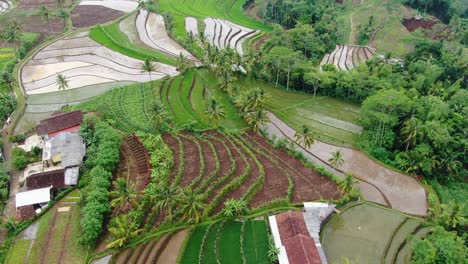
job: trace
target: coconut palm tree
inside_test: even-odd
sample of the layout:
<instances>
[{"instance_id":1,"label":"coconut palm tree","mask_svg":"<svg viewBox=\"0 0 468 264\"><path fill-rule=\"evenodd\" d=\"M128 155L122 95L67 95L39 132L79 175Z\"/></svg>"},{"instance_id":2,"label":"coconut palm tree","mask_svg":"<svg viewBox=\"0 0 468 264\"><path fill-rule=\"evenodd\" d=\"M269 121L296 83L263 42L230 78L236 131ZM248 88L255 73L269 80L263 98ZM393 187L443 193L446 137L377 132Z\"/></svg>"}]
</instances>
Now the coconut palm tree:
<instances>
[{"instance_id":1,"label":"coconut palm tree","mask_svg":"<svg viewBox=\"0 0 468 264\"><path fill-rule=\"evenodd\" d=\"M61 91L66 91L69 87L68 79L63 75L62 74L58 74L57 77L58 90ZM65 97L66 102L65 102L68 106L68 91L66 94L66 99Z\"/></svg>"},{"instance_id":2,"label":"coconut palm tree","mask_svg":"<svg viewBox=\"0 0 468 264\"><path fill-rule=\"evenodd\" d=\"M122 207L124 209L131 205L137 206L137 197L138 197L135 184L131 181L127 182L126 178L118 178L114 183L114 190L109 193L109 194L112 199L110 205L114 208L118 208Z\"/></svg>"},{"instance_id":3,"label":"coconut palm tree","mask_svg":"<svg viewBox=\"0 0 468 264\"><path fill-rule=\"evenodd\" d=\"M40 15L44 21L45 20L48 23L50 31L53 32L53 30L50 21L51 16L52 18L52 14L51 12L48 8L47 6L41 6L40 9Z\"/></svg>"},{"instance_id":4,"label":"coconut palm tree","mask_svg":"<svg viewBox=\"0 0 468 264\"><path fill-rule=\"evenodd\" d=\"M162 124L163 124L166 119L167 119L169 115L167 111L167 109L161 101L157 98L153 103L151 106L150 111L153 122L156 128L157 128Z\"/></svg>"},{"instance_id":5,"label":"coconut palm tree","mask_svg":"<svg viewBox=\"0 0 468 264\"><path fill-rule=\"evenodd\" d=\"M259 110L257 111L251 112L246 115L246 119L247 123L251 126L253 131L258 134L259 133L261 128L268 122L270 121L266 113L267 112L263 110Z\"/></svg>"},{"instance_id":6,"label":"coconut palm tree","mask_svg":"<svg viewBox=\"0 0 468 264\"><path fill-rule=\"evenodd\" d=\"M180 53L178 57L177 58L177 66L178 70L182 73L186 71L189 67L189 61L187 57L181 53Z\"/></svg>"},{"instance_id":7,"label":"coconut palm tree","mask_svg":"<svg viewBox=\"0 0 468 264\"><path fill-rule=\"evenodd\" d=\"M404 138L404 142L406 143L406 149L405 149L407 152L410 146L414 146L417 144L418 140L420 140L424 134L423 133L423 123L417 118L413 116L405 121L404 120L403 126L401 130L401 134Z\"/></svg>"},{"instance_id":8,"label":"coconut palm tree","mask_svg":"<svg viewBox=\"0 0 468 264\"><path fill-rule=\"evenodd\" d=\"M355 184L359 183L358 182L354 177L353 175L349 174L347 174L344 179L341 180L338 186L342 191L345 194L349 194L353 189Z\"/></svg>"},{"instance_id":9,"label":"coconut palm tree","mask_svg":"<svg viewBox=\"0 0 468 264\"><path fill-rule=\"evenodd\" d=\"M5 41L9 43L13 43L18 47L22 41L23 39L23 27L17 21L13 21L7 26L2 35L2 37Z\"/></svg>"},{"instance_id":10,"label":"coconut palm tree","mask_svg":"<svg viewBox=\"0 0 468 264\"><path fill-rule=\"evenodd\" d=\"M145 59L144 62L141 63L140 68L141 72L144 73L148 73L148 75L151 83L152 80L151 73L155 71L156 71L157 68L155 64L149 59Z\"/></svg>"},{"instance_id":11,"label":"coconut palm tree","mask_svg":"<svg viewBox=\"0 0 468 264\"><path fill-rule=\"evenodd\" d=\"M465 223L465 215L463 211L464 207L464 206L459 204L452 201L448 204L443 204L440 206L441 210L441 212L438 218L439 223L449 230L454 230L457 226L466 224Z\"/></svg>"},{"instance_id":12,"label":"coconut palm tree","mask_svg":"<svg viewBox=\"0 0 468 264\"><path fill-rule=\"evenodd\" d=\"M188 188L183 191L183 193L179 203L180 206L180 210L182 214L182 221L186 221L190 223L196 223L194 224L200 223L203 219L203 212L206 205L203 201L203 196L195 193L192 189Z\"/></svg>"},{"instance_id":13,"label":"coconut palm tree","mask_svg":"<svg viewBox=\"0 0 468 264\"><path fill-rule=\"evenodd\" d=\"M345 162L342 151L340 150L338 150L331 153L332 156L328 161L332 167L336 169L337 168L341 167L344 163Z\"/></svg>"},{"instance_id":14,"label":"coconut palm tree","mask_svg":"<svg viewBox=\"0 0 468 264\"><path fill-rule=\"evenodd\" d=\"M299 145L301 145L305 148L310 148L314 143L314 137L311 125L305 124L301 126L301 127L294 135L295 140L297 141Z\"/></svg>"},{"instance_id":15,"label":"coconut palm tree","mask_svg":"<svg viewBox=\"0 0 468 264\"><path fill-rule=\"evenodd\" d=\"M219 103L217 99L213 96L214 97L211 97L204 111L204 113L208 115L210 124L214 124L216 127L221 119L225 119L226 115L224 108L224 106Z\"/></svg>"},{"instance_id":16,"label":"coconut palm tree","mask_svg":"<svg viewBox=\"0 0 468 264\"><path fill-rule=\"evenodd\" d=\"M120 248L125 245L128 241L136 236L144 230L139 228L139 224L136 219L132 215L128 214L124 214L116 217L117 218L112 219L109 225L109 232L111 235L111 241L113 241L105 246L108 248Z\"/></svg>"},{"instance_id":17,"label":"coconut palm tree","mask_svg":"<svg viewBox=\"0 0 468 264\"><path fill-rule=\"evenodd\" d=\"M169 219L172 223L173 216L172 218L172 213L175 205L179 202L181 197L180 190L177 186L173 185L166 185L162 184L153 189L153 193L150 193L150 200L154 203L153 210L163 211L161 210L167 209Z\"/></svg>"}]
</instances>

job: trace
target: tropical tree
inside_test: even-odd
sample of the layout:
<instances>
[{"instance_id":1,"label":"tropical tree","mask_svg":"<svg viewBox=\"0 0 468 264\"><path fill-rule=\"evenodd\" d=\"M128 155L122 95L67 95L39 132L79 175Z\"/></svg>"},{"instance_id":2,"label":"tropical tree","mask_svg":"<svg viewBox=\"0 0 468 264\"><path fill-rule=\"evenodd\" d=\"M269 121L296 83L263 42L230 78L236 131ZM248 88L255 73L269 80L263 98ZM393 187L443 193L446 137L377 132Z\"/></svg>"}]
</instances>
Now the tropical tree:
<instances>
[{"instance_id":1,"label":"tropical tree","mask_svg":"<svg viewBox=\"0 0 468 264\"><path fill-rule=\"evenodd\" d=\"M58 90L61 91L66 91L69 87L68 79L63 75L62 74L58 74L57 77ZM68 93L67 91L66 98L66 102L64 103L68 104Z\"/></svg>"},{"instance_id":2,"label":"tropical tree","mask_svg":"<svg viewBox=\"0 0 468 264\"><path fill-rule=\"evenodd\" d=\"M154 126L157 128L165 122L169 116L169 114L167 111L167 109L161 101L157 98L156 98L151 106L150 111Z\"/></svg>"},{"instance_id":3,"label":"tropical tree","mask_svg":"<svg viewBox=\"0 0 468 264\"><path fill-rule=\"evenodd\" d=\"M13 74L8 71L3 71L0 75L0 85L4 86L10 89L10 90L13 89L14 83L15 85L15 81L13 75Z\"/></svg>"},{"instance_id":4,"label":"tropical tree","mask_svg":"<svg viewBox=\"0 0 468 264\"><path fill-rule=\"evenodd\" d=\"M314 137L311 125L305 124L301 126L301 127L294 135L295 140L301 145L305 148L310 148L314 143Z\"/></svg>"},{"instance_id":5,"label":"tropical tree","mask_svg":"<svg viewBox=\"0 0 468 264\"><path fill-rule=\"evenodd\" d=\"M241 215L241 214L246 212L247 208L247 204L245 200L241 199L237 200L233 199L229 199L223 204L225 204L225 208L223 210L223 214L228 217L231 217Z\"/></svg>"},{"instance_id":6,"label":"tropical tree","mask_svg":"<svg viewBox=\"0 0 468 264\"><path fill-rule=\"evenodd\" d=\"M109 194L112 199L110 205L114 208L122 208L124 209L131 205L137 207L137 199L138 197L136 187L134 182L128 181L124 178L118 178L114 183L114 190L109 193Z\"/></svg>"},{"instance_id":7,"label":"tropical tree","mask_svg":"<svg viewBox=\"0 0 468 264\"><path fill-rule=\"evenodd\" d=\"M57 17L58 17L64 20L64 24L66 25L67 24L67 20L70 16L69 10L68 12L66 9L60 8L57 13Z\"/></svg>"},{"instance_id":8,"label":"tropical tree","mask_svg":"<svg viewBox=\"0 0 468 264\"><path fill-rule=\"evenodd\" d=\"M332 156L328 161L332 167L336 169L337 168L341 167L344 163L345 162L342 151L340 150L336 150L338 151L331 152Z\"/></svg>"},{"instance_id":9,"label":"tropical tree","mask_svg":"<svg viewBox=\"0 0 468 264\"><path fill-rule=\"evenodd\" d=\"M128 241L136 236L144 230L139 228L139 224L136 218L130 212L129 214L125 214L117 216L117 217L112 219L109 225L109 231L111 235L111 242L105 246L108 248L120 248L125 245Z\"/></svg>"},{"instance_id":10,"label":"tropical tree","mask_svg":"<svg viewBox=\"0 0 468 264\"><path fill-rule=\"evenodd\" d=\"M258 134L259 133L261 128L268 122L270 121L265 110L257 110L259 111L254 111L249 113L246 115L246 119L247 123L251 126L254 132Z\"/></svg>"},{"instance_id":11,"label":"tropical tree","mask_svg":"<svg viewBox=\"0 0 468 264\"><path fill-rule=\"evenodd\" d=\"M144 62L141 63L140 68L141 72L144 73L148 73L148 75L151 83L152 80L151 73L155 71L156 71L157 68L155 64L149 59L145 59Z\"/></svg>"},{"instance_id":12,"label":"tropical tree","mask_svg":"<svg viewBox=\"0 0 468 264\"><path fill-rule=\"evenodd\" d=\"M48 23L50 31L53 32L53 30L50 21L51 16L52 18L52 14L51 12L48 8L47 6L41 6L40 9L40 15L44 21L45 20Z\"/></svg>"},{"instance_id":13,"label":"tropical tree","mask_svg":"<svg viewBox=\"0 0 468 264\"><path fill-rule=\"evenodd\" d=\"M182 196L179 203L181 214L182 212L182 221L186 221L190 223L196 223L194 224L200 223L203 219L203 212L206 205L203 201L203 196L195 193L192 189L188 188L183 191Z\"/></svg>"},{"instance_id":14,"label":"tropical tree","mask_svg":"<svg viewBox=\"0 0 468 264\"><path fill-rule=\"evenodd\" d=\"M183 73L184 72L189 68L190 64L190 62L186 56L181 53L180 53L178 57L177 58L177 62L178 70Z\"/></svg>"},{"instance_id":15,"label":"tropical tree","mask_svg":"<svg viewBox=\"0 0 468 264\"><path fill-rule=\"evenodd\" d=\"M13 43L18 47L21 42L23 39L23 27L16 21L12 21L6 28L2 34L2 38L7 42L9 43Z\"/></svg>"},{"instance_id":16,"label":"tropical tree","mask_svg":"<svg viewBox=\"0 0 468 264\"><path fill-rule=\"evenodd\" d=\"M439 216L438 217L438 222L448 230L452 230L456 228L457 226L461 226L465 224L465 215L463 210L464 206L460 204L450 201L450 203L448 204L441 204L440 207L441 211Z\"/></svg>"},{"instance_id":17,"label":"tropical tree","mask_svg":"<svg viewBox=\"0 0 468 264\"><path fill-rule=\"evenodd\" d=\"M404 142L406 143L406 147L405 149L407 152L410 146L414 146L417 144L418 140L420 140L424 134L423 133L423 124L419 119L414 116L412 116L412 117L406 120L403 124L403 126L401 130L401 134L404 138Z\"/></svg>"},{"instance_id":18,"label":"tropical tree","mask_svg":"<svg viewBox=\"0 0 468 264\"><path fill-rule=\"evenodd\" d=\"M209 100L205 110L204 109L204 113L208 115L209 119L210 125L213 124L217 126L220 120L225 118L226 116L225 109L224 111L224 106L219 103L217 99L213 96Z\"/></svg>"},{"instance_id":19,"label":"tropical tree","mask_svg":"<svg viewBox=\"0 0 468 264\"><path fill-rule=\"evenodd\" d=\"M345 178L341 180L338 186L342 191L344 194L348 194L354 189L354 185L358 184L358 182L354 177L354 176L350 174L346 174Z\"/></svg>"},{"instance_id":20,"label":"tropical tree","mask_svg":"<svg viewBox=\"0 0 468 264\"><path fill-rule=\"evenodd\" d=\"M174 185L169 185L161 184L157 186L152 185L152 187L147 190L147 194L149 195L149 199L153 206L152 210L154 211L156 210L161 211L165 209L168 213L169 220L172 222L173 216L172 217L174 207L180 201L181 193L180 189Z\"/></svg>"}]
</instances>

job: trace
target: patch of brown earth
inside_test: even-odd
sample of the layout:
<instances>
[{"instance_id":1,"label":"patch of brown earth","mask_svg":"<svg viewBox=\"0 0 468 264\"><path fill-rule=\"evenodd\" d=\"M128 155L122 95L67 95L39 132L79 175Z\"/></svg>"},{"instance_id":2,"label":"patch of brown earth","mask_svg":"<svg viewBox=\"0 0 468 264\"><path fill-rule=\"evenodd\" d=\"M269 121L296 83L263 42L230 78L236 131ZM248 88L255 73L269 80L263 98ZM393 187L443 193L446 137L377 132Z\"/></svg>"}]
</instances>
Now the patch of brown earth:
<instances>
[{"instance_id":1,"label":"patch of brown earth","mask_svg":"<svg viewBox=\"0 0 468 264\"><path fill-rule=\"evenodd\" d=\"M413 17L413 18L408 19L404 19L402 23L406 28L409 32L413 32L416 30L420 28L426 29L430 29L436 24L440 23L440 22L434 19L425 20L423 19L417 19Z\"/></svg>"},{"instance_id":2,"label":"patch of brown earth","mask_svg":"<svg viewBox=\"0 0 468 264\"><path fill-rule=\"evenodd\" d=\"M74 28L80 28L93 26L99 24L104 24L111 21L115 20L120 17L121 17L125 14L124 12L112 9L102 6L98 6L78 5L72 12L71 17L73 24Z\"/></svg>"}]
</instances>

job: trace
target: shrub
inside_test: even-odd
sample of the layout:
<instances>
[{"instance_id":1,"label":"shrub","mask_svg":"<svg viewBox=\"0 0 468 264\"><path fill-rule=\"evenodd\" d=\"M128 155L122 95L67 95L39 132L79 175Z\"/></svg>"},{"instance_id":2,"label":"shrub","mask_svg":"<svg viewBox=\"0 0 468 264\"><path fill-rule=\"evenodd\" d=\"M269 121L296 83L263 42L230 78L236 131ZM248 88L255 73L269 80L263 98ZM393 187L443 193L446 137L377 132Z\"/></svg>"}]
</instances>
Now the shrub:
<instances>
[{"instance_id":1,"label":"shrub","mask_svg":"<svg viewBox=\"0 0 468 264\"><path fill-rule=\"evenodd\" d=\"M19 134L17 135L11 135L9 138L10 142L19 143L24 142L26 140L26 136L23 134Z\"/></svg>"},{"instance_id":2,"label":"shrub","mask_svg":"<svg viewBox=\"0 0 468 264\"><path fill-rule=\"evenodd\" d=\"M15 147L12 151L12 164L14 168L18 170L22 170L26 167L29 162L28 156L26 151L20 148Z\"/></svg>"},{"instance_id":3,"label":"shrub","mask_svg":"<svg viewBox=\"0 0 468 264\"><path fill-rule=\"evenodd\" d=\"M81 226L82 230L79 240L81 244L91 247L93 247L102 230L104 214L110 211L109 200L109 188L111 184L112 173L119 161L119 153L121 137L116 131L106 123L94 120L92 124L87 122L86 128L81 130L81 134L86 133L86 140L89 145L88 152L88 156L85 165L85 169L91 172L85 171L86 179L86 184L81 184L81 186L86 186L83 198Z\"/></svg>"}]
</instances>

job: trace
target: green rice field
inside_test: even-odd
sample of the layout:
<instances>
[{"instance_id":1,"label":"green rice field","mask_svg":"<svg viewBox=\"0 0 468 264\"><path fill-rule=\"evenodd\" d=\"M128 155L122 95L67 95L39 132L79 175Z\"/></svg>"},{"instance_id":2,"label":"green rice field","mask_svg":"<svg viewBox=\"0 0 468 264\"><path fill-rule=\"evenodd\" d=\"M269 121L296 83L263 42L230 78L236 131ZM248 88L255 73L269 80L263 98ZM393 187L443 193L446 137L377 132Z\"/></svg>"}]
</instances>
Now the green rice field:
<instances>
[{"instance_id":1,"label":"green rice field","mask_svg":"<svg viewBox=\"0 0 468 264\"><path fill-rule=\"evenodd\" d=\"M227 221L220 221L210 225L201 225L194 228L188 237L187 246L181 256L181 264L198 263L199 258L204 263L210 264L221 263L226 264L249 263L255 264L270 263L268 256L268 234L266 221L262 220L254 220L236 221L231 220Z\"/></svg>"},{"instance_id":2,"label":"green rice field","mask_svg":"<svg viewBox=\"0 0 468 264\"><path fill-rule=\"evenodd\" d=\"M229 129L242 129L247 127L244 121L240 119L235 108L231 103L227 95L218 88L214 76L206 70L197 70L193 69L188 71L184 74L173 78L155 81L155 82L143 84L135 84L115 89L101 96L93 98L89 101L75 107L75 108L90 111L97 111L103 115L115 121L117 127L121 130L130 133L136 131L152 131L151 118L151 113L150 109L153 102L153 98L159 98L165 105L176 123L180 125L185 125L191 123L191 126L198 129L206 129L210 128L208 117L203 113L206 106L206 101L213 96L216 97L223 106L226 114L226 119L220 121L219 125Z\"/></svg>"},{"instance_id":3,"label":"green rice field","mask_svg":"<svg viewBox=\"0 0 468 264\"><path fill-rule=\"evenodd\" d=\"M257 86L263 88L269 95L267 102L267 108L294 129L299 129L303 124L307 124L311 125L317 139L324 142L336 145L350 147L356 147L358 139L362 129L359 125L359 106L329 97L321 96L314 97L309 94L283 90L272 85L262 81L258 81L247 79L243 79L240 84L244 87L253 87Z\"/></svg>"},{"instance_id":4,"label":"green rice field","mask_svg":"<svg viewBox=\"0 0 468 264\"><path fill-rule=\"evenodd\" d=\"M220 18L228 20L231 22L245 26L254 29L268 31L272 28L250 17L244 12L243 7L245 0L228 0L224 1L210 0L195 0L191 1L181 0L162 0L158 1L161 11L169 12L174 16L175 24L175 34L178 36L186 36L184 22L185 17L190 16L202 19L208 17Z\"/></svg>"}]
</instances>

